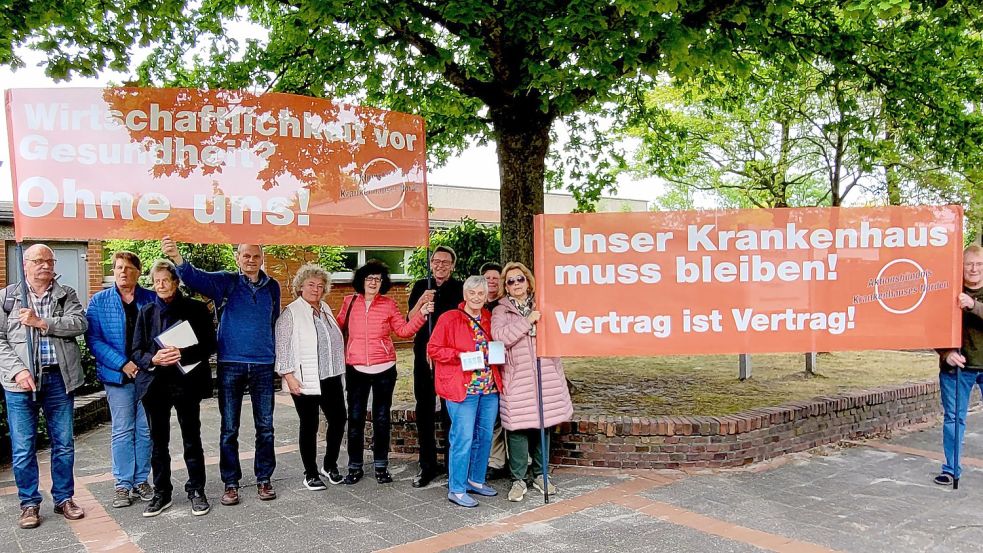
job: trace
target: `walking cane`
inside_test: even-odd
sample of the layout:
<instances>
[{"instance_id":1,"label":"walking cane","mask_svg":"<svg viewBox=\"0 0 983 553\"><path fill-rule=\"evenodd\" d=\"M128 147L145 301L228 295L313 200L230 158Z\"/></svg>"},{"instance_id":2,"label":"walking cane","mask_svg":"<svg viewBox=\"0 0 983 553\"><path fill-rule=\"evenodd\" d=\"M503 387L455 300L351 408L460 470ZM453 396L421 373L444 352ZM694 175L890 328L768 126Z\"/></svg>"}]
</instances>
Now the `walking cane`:
<instances>
[{"instance_id":1,"label":"walking cane","mask_svg":"<svg viewBox=\"0 0 983 553\"><path fill-rule=\"evenodd\" d=\"M549 504L549 493L548 489L549 483L548 474L549 470L548 463L548 447L546 441L546 436L542 386L542 380L541 359L538 355L536 359L537 379L538 403L538 409L540 432L540 446L542 459L544 503Z\"/></svg>"},{"instance_id":2,"label":"walking cane","mask_svg":"<svg viewBox=\"0 0 983 553\"><path fill-rule=\"evenodd\" d=\"M32 401L37 402L37 392L41 386L41 380L37 368L34 346L34 329L30 327L25 327L29 372L34 380L34 390L32 390ZM22 271L22 280L20 289L21 301L21 306L25 308L31 305L29 302L28 288L26 270ZM24 266L24 255L22 243L18 242L16 246L16 251L17 261L22 270Z\"/></svg>"}]
</instances>

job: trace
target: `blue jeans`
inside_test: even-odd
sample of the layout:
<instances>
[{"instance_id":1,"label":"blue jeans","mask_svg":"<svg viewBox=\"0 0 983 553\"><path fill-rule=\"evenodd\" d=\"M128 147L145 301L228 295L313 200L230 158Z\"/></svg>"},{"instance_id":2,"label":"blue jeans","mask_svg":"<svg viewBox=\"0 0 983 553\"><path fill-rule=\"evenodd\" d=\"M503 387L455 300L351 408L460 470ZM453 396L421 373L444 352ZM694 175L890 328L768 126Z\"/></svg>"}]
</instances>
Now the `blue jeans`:
<instances>
[{"instance_id":1,"label":"blue jeans","mask_svg":"<svg viewBox=\"0 0 983 553\"><path fill-rule=\"evenodd\" d=\"M944 412L943 435L943 449L946 460L942 467L942 472L953 475L955 478L959 478L961 473L961 467L955 465L954 455L956 440L956 431L958 425L958 444L962 444L965 431L966 416L973 386L979 384L983 391L983 371L962 370L958 384L959 404L958 423L955 409L956 405L955 396L957 388L956 372L940 371L940 382L941 400Z\"/></svg>"},{"instance_id":2,"label":"blue jeans","mask_svg":"<svg viewBox=\"0 0 983 553\"><path fill-rule=\"evenodd\" d=\"M274 446L273 413L274 406L273 365L230 362L219 362L218 367L218 378L219 382L218 397L221 414L220 453L220 471L222 480L226 487L238 487L242 476L239 455L238 439L243 396L247 388L250 394L255 432L255 446L254 469L257 483L270 483L276 464Z\"/></svg>"},{"instance_id":3,"label":"blue jeans","mask_svg":"<svg viewBox=\"0 0 983 553\"><path fill-rule=\"evenodd\" d=\"M74 476L73 395L66 392L65 385L60 373L55 372L42 375L41 391L37 395L37 401L33 400L30 392L5 392L8 421L12 446L13 471L18 490L21 507L40 505L42 500L39 490L39 470L37 458L36 441L39 408L43 409L51 444L50 454L52 487L51 494L57 506L74 496Z\"/></svg>"},{"instance_id":4,"label":"blue jeans","mask_svg":"<svg viewBox=\"0 0 983 553\"><path fill-rule=\"evenodd\" d=\"M112 462L112 470L116 488L131 489L138 485L147 481L151 468L150 462L152 446L148 421L143 405L137 398L135 385L131 382L119 385L106 383L104 387L112 418L111 450Z\"/></svg>"},{"instance_id":5,"label":"blue jeans","mask_svg":"<svg viewBox=\"0 0 983 553\"><path fill-rule=\"evenodd\" d=\"M452 493L465 493L467 489L467 480L484 485L494 425L499 409L499 394L487 394L467 395L462 402L446 401L447 409L451 419L450 438L450 445L448 457L448 490Z\"/></svg>"}]
</instances>

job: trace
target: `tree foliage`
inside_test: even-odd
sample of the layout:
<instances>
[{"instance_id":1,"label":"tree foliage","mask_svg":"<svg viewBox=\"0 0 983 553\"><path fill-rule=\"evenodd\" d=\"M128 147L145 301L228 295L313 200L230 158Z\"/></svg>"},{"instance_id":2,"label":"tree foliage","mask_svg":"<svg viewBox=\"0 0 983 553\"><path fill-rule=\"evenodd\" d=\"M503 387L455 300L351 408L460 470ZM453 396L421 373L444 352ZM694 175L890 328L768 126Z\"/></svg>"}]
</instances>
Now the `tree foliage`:
<instances>
[{"instance_id":1,"label":"tree foliage","mask_svg":"<svg viewBox=\"0 0 983 553\"><path fill-rule=\"evenodd\" d=\"M978 128L965 116L962 91L979 85L975 72L967 70L977 52L963 43L968 33L979 35L980 10L976 2L925 0L528 0L324 0L233 0L118 2L36 0L4 5L0 35L0 63L17 64L14 46L25 45L49 53L49 75L95 74L106 68L128 70L136 46L153 47L153 53L137 72L141 84L249 88L355 99L376 106L420 114L427 119L432 157L439 160L472 140L496 142L500 166L503 251L505 258L532 261L532 216L543 211L543 189L547 176L574 189L585 202L612 181L603 175L619 161L592 123L599 117L624 117L642 107L640 88L659 77L688 80L709 67L722 78L747 75L751 56L782 60L822 58L848 80L857 79L884 92L884 111L896 119L900 137L919 129L924 138L910 147L928 144L945 158L980 144ZM554 145L554 123L562 118L573 131L567 147L584 151L548 168L547 159ZM231 25L240 19L262 28L267 36L242 42L229 38ZM950 97L948 87L961 89Z\"/></svg>"},{"instance_id":2,"label":"tree foliage","mask_svg":"<svg viewBox=\"0 0 983 553\"><path fill-rule=\"evenodd\" d=\"M458 256L453 275L462 280L472 275L476 275L483 264L487 262L502 262L500 229L496 226L481 226L473 219L465 218L457 225L446 229L434 231L430 238L430 253L438 245L450 246ZM418 248L411 256L407 272L416 279L425 278L428 274L428 249Z\"/></svg>"},{"instance_id":3,"label":"tree foliage","mask_svg":"<svg viewBox=\"0 0 983 553\"><path fill-rule=\"evenodd\" d=\"M223 270L236 271L235 253L232 246L224 244L201 244L179 243L178 247L184 259L197 267L207 271L216 271ZM104 249L108 254L105 263L111 265L111 253L122 250L129 251L137 255L143 266L142 282L149 285L150 281L148 273L154 262L165 257L162 252L160 240L143 240L118 239L107 241L104 245Z\"/></svg>"},{"instance_id":4,"label":"tree foliage","mask_svg":"<svg viewBox=\"0 0 983 553\"><path fill-rule=\"evenodd\" d=\"M970 173L980 163L983 144L983 119L979 112L979 98L983 91L983 42L976 27L950 28L948 10L918 11L908 4L894 2L889 21L865 12L846 12L833 21L867 41L855 60L844 60L840 51L830 48L809 56L747 56L749 70L743 75L723 74L709 67L687 82L666 83L647 91L645 111L630 124L628 134L642 139L633 168L639 173L657 175L672 183L666 205L680 205L695 198L684 189L711 195L722 205L772 207L803 205L838 205L858 188L865 192L860 201L885 203L960 202L975 184Z\"/></svg>"}]
</instances>

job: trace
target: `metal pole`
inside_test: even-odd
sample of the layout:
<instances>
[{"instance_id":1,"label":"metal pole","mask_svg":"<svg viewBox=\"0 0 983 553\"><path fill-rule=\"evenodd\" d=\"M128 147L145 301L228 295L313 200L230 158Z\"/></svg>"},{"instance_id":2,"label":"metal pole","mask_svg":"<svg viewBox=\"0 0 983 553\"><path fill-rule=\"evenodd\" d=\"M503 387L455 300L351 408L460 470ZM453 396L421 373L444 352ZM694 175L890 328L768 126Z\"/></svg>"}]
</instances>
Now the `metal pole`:
<instances>
[{"instance_id":1,"label":"metal pole","mask_svg":"<svg viewBox=\"0 0 983 553\"><path fill-rule=\"evenodd\" d=\"M961 369L957 364L956 369L955 396L954 401L955 405L954 452L953 450L954 464L954 473L960 468L960 453L962 437L959 432L960 416L960 405ZM959 475L953 474L953 490L958 490L959 484Z\"/></svg>"},{"instance_id":2,"label":"metal pole","mask_svg":"<svg viewBox=\"0 0 983 553\"><path fill-rule=\"evenodd\" d=\"M30 327L25 327L28 359L28 369L34 381L35 390L32 391L32 400L37 402L37 392L41 386L41 382L40 375L37 370L34 345L34 329ZM17 242L16 249L16 254L18 266L22 268L21 293L21 304L22 308L29 308L30 304L29 299L28 284L26 280L26 271L24 268L24 252L22 242Z\"/></svg>"},{"instance_id":3,"label":"metal pole","mask_svg":"<svg viewBox=\"0 0 983 553\"><path fill-rule=\"evenodd\" d=\"M540 444L543 472L543 481L544 503L549 504L549 493L548 489L549 483L548 448L546 440L546 436L542 386L542 381L541 358L537 356L536 361L537 381L538 403L538 412L540 425Z\"/></svg>"}]
</instances>

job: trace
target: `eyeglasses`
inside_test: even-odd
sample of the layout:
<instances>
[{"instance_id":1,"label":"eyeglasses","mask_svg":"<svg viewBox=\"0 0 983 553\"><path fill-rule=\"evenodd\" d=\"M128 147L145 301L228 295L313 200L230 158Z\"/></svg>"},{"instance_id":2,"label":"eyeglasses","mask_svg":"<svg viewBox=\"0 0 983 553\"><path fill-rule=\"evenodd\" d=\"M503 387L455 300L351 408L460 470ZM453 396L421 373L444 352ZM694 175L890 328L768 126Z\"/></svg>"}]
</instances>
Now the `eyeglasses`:
<instances>
[{"instance_id":1,"label":"eyeglasses","mask_svg":"<svg viewBox=\"0 0 983 553\"><path fill-rule=\"evenodd\" d=\"M506 280L506 284L509 286L514 285L512 284L522 283L526 282L526 277L521 275L516 277L510 278Z\"/></svg>"},{"instance_id":2,"label":"eyeglasses","mask_svg":"<svg viewBox=\"0 0 983 553\"><path fill-rule=\"evenodd\" d=\"M374 275L372 276L368 276L364 278L365 282L380 282L382 281L382 277L378 275Z\"/></svg>"},{"instance_id":3,"label":"eyeglasses","mask_svg":"<svg viewBox=\"0 0 983 553\"><path fill-rule=\"evenodd\" d=\"M33 265L37 266L48 265L53 267L56 263L56 259L50 258L51 259L39 258L35 258L33 259L28 259Z\"/></svg>"},{"instance_id":4,"label":"eyeglasses","mask_svg":"<svg viewBox=\"0 0 983 553\"><path fill-rule=\"evenodd\" d=\"M967 262L963 264L964 268L969 269L979 269L983 268L983 262Z\"/></svg>"},{"instance_id":5,"label":"eyeglasses","mask_svg":"<svg viewBox=\"0 0 983 553\"><path fill-rule=\"evenodd\" d=\"M453 260L444 260L432 259L430 264L437 266L449 266L453 264Z\"/></svg>"}]
</instances>

